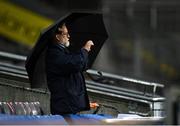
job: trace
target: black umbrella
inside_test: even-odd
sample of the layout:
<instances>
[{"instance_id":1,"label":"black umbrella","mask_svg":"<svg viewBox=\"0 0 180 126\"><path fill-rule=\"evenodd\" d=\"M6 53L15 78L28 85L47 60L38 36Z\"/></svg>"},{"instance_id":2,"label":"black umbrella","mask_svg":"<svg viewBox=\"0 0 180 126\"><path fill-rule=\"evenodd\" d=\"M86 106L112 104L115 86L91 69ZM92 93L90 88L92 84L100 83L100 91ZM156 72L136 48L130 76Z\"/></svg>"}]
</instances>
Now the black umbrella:
<instances>
[{"instance_id":1,"label":"black umbrella","mask_svg":"<svg viewBox=\"0 0 180 126\"><path fill-rule=\"evenodd\" d=\"M93 48L89 55L89 67L91 67L93 63L103 44L108 37L103 21L103 17L102 14L96 13L72 13L62 18L52 25L46 29L42 31L40 36L30 55L28 57L26 61L26 68L32 88L44 87L46 82L45 61L45 55L49 42L51 42L52 37L56 30L60 24L65 23L69 31L70 36L70 45L69 49L72 51L76 51L80 49L85 43L86 41L91 40L93 41L95 46Z\"/></svg>"}]
</instances>

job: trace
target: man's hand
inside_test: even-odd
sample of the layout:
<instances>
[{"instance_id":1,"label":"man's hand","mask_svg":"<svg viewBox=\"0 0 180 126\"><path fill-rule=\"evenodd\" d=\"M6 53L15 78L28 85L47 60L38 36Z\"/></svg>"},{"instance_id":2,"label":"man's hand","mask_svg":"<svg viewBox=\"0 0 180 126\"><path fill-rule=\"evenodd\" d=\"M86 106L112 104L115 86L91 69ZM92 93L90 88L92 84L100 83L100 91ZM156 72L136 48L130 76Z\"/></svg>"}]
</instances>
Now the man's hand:
<instances>
[{"instance_id":1,"label":"man's hand","mask_svg":"<svg viewBox=\"0 0 180 126\"><path fill-rule=\"evenodd\" d=\"M95 108L99 107L99 104L95 102L90 102L90 108L96 109Z\"/></svg>"},{"instance_id":2,"label":"man's hand","mask_svg":"<svg viewBox=\"0 0 180 126\"><path fill-rule=\"evenodd\" d=\"M94 44L92 40L89 40L89 42L88 40L83 48L85 49L89 52L91 49L91 48Z\"/></svg>"}]
</instances>

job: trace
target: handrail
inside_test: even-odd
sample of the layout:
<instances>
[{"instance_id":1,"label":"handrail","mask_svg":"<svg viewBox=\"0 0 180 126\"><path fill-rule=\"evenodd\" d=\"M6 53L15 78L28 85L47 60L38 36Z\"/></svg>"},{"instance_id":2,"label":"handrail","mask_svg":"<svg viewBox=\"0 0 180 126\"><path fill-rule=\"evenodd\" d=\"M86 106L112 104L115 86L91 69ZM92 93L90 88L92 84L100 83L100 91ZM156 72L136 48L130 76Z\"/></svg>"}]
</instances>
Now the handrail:
<instances>
[{"instance_id":1,"label":"handrail","mask_svg":"<svg viewBox=\"0 0 180 126\"><path fill-rule=\"evenodd\" d=\"M17 60L21 61L25 61L26 60L26 56L19 55L7 52L0 51L0 57L4 57L5 58Z\"/></svg>"},{"instance_id":2,"label":"handrail","mask_svg":"<svg viewBox=\"0 0 180 126\"><path fill-rule=\"evenodd\" d=\"M5 67L6 67L19 70L24 71L25 71L25 67L15 65L7 63L0 62L0 66Z\"/></svg>"},{"instance_id":3,"label":"handrail","mask_svg":"<svg viewBox=\"0 0 180 126\"><path fill-rule=\"evenodd\" d=\"M44 94L49 94L47 95L51 94L46 90L38 89L30 89L32 88L22 86L9 84L7 83L0 83L0 85L9 87L13 88L20 89L33 92Z\"/></svg>"},{"instance_id":4,"label":"handrail","mask_svg":"<svg viewBox=\"0 0 180 126\"><path fill-rule=\"evenodd\" d=\"M90 69L86 71L87 75L91 76L89 77L92 78L92 75L98 76L103 79L104 78L109 80L113 80L113 81L115 80L129 82L129 84L137 84L147 86L153 87L153 89L152 93L154 97L156 95L157 87L162 88L164 88L164 85L159 83L149 82L135 79L131 78L118 75L107 73L94 70ZM144 93L146 93L145 91Z\"/></svg>"},{"instance_id":5,"label":"handrail","mask_svg":"<svg viewBox=\"0 0 180 126\"><path fill-rule=\"evenodd\" d=\"M159 87L164 88L164 85L159 83L149 82L135 79L122 76L108 73L102 72L101 71L101 76L105 77L110 78L121 80L126 81L133 83L138 83L144 85L151 86L155 86ZM98 72L99 74L99 71L94 70L90 69L86 71L88 72L87 73L95 75L98 75L99 76Z\"/></svg>"},{"instance_id":6,"label":"handrail","mask_svg":"<svg viewBox=\"0 0 180 126\"><path fill-rule=\"evenodd\" d=\"M164 101L165 99L165 98L160 96L156 97L145 96L135 93L137 94L133 93L132 93L125 91L118 90L118 86L117 88L116 86L117 89L114 88L116 87L110 86L105 85L99 86L98 84L91 81L86 81L87 85L87 88L93 89L95 90L102 91L106 93L110 93L116 95L122 96L130 98L131 97L133 99L139 99L140 101L143 100L145 100L153 102L158 100L154 98L158 98L159 101ZM108 87L110 88L107 88Z\"/></svg>"}]
</instances>

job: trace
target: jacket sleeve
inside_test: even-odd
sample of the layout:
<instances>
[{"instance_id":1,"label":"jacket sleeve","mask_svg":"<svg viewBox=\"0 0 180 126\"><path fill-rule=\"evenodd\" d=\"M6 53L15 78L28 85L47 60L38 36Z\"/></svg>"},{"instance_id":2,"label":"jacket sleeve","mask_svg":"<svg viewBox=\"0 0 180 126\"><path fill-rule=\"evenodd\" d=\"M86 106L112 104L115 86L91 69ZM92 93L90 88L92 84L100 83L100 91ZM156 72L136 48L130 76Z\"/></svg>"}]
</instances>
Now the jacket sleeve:
<instances>
[{"instance_id":1,"label":"jacket sleeve","mask_svg":"<svg viewBox=\"0 0 180 126\"><path fill-rule=\"evenodd\" d=\"M83 71L86 69L88 61L88 54L87 50L86 50L82 48L78 53L74 53L70 54L64 52L60 50L51 50L52 52L51 51L51 56L49 60L51 59L52 61L49 62L54 62L54 65L57 65L57 68L64 73L70 73L74 72Z\"/></svg>"}]
</instances>

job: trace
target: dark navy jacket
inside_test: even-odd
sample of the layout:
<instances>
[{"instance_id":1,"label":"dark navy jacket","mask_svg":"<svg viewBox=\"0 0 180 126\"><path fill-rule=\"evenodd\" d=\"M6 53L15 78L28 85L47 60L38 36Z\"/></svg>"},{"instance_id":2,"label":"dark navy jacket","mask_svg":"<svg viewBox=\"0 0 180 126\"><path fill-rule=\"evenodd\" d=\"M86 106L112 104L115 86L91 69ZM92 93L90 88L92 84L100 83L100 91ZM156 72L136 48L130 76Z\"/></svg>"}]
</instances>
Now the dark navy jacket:
<instances>
[{"instance_id":1,"label":"dark navy jacket","mask_svg":"<svg viewBox=\"0 0 180 126\"><path fill-rule=\"evenodd\" d=\"M46 63L47 81L48 87L51 93L51 101L50 106L52 115L53 114L70 114L79 112L85 110L89 110L89 101L86 89L85 81L84 77L82 73L86 68L88 60L88 53L85 49L81 49L78 53L75 53L71 54L67 49L62 46L58 44L51 44L48 48L46 56Z\"/></svg>"}]
</instances>

